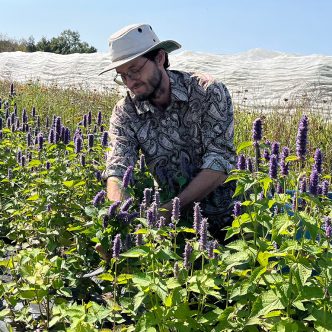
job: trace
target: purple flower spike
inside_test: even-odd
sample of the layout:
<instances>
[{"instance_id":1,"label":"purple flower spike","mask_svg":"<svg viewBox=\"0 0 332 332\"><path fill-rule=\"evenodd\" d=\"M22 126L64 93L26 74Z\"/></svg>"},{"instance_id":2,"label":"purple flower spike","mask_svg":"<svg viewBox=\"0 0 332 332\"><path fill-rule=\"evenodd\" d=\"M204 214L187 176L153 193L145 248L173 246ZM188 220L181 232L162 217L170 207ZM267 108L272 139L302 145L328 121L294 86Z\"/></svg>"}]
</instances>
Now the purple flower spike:
<instances>
[{"instance_id":1,"label":"purple flower spike","mask_svg":"<svg viewBox=\"0 0 332 332\"><path fill-rule=\"evenodd\" d=\"M311 174L310 176L309 183L309 192L313 195L317 195L318 191L319 177L318 173L316 169L314 169Z\"/></svg>"},{"instance_id":2,"label":"purple flower spike","mask_svg":"<svg viewBox=\"0 0 332 332\"><path fill-rule=\"evenodd\" d=\"M92 113L90 110L87 115L87 121L88 125L91 125L92 121Z\"/></svg>"},{"instance_id":3,"label":"purple flower spike","mask_svg":"<svg viewBox=\"0 0 332 332\"><path fill-rule=\"evenodd\" d=\"M103 203L105 200L106 193L103 189L102 191L98 192L94 198L93 200L93 204L94 206L98 206L98 205Z\"/></svg>"},{"instance_id":4,"label":"purple flower spike","mask_svg":"<svg viewBox=\"0 0 332 332\"><path fill-rule=\"evenodd\" d=\"M110 206L108 210L108 213L107 213L110 218L114 217L116 215L116 211L118 207L121 203L121 201L116 201L114 202L110 205Z\"/></svg>"},{"instance_id":5,"label":"purple flower spike","mask_svg":"<svg viewBox=\"0 0 332 332\"><path fill-rule=\"evenodd\" d=\"M83 147L83 140L81 136L82 135L77 135L75 141L75 152L76 154L80 153Z\"/></svg>"},{"instance_id":6,"label":"purple flower spike","mask_svg":"<svg viewBox=\"0 0 332 332\"><path fill-rule=\"evenodd\" d=\"M122 186L124 189L128 188L129 185L132 179L133 167L134 166L128 166L128 167L125 173L124 174L122 182Z\"/></svg>"},{"instance_id":7,"label":"purple flower spike","mask_svg":"<svg viewBox=\"0 0 332 332\"><path fill-rule=\"evenodd\" d=\"M207 244L207 249L208 257L209 259L213 259L214 258L214 254L213 252L214 248L214 244L213 241L209 241Z\"/></svg>"},{"instance_id":8,"label":"purple flower spike","mask_svg":"<svg viewBox=\"0 0 332 332\"><path fill-rule=\"evenodd\" d=\"M156 189L154 195L154 202L156 205L157 209L159 209L161 203L160 202L160 193L158 189Z\"/></svg>"},{"instance_id":9,"label":"purple flower spike","mask_svg":"<svg viewBox=\"0 0 332 332\"><path fill-rule=\"evenodd\" d=\"M61 136L62 125L61 121L61 117L57 116L59 117L56 117L55 124L55 131L59 134L57 135Z\"/></svg>"},{"instance_id":10,"label":"purple flower spike","mask_svg":"<svg viewBox=\"0 0 332 332\"><path fill-rule=\"evenodd\" d=\"M143 192L143 201L146 207L147 208L151 201L152 189L150 188L145 188Z\"/></svg>"},{"instance_id":11,"label":"purple flower spike","mask_svg":"<svg viewBox=\"0 0 332 332\"><path fill-rule=\"evenodd\" d=\"M242 153L239 157L238 155L237 168L239 170L245 170L246 168L246 160L244 155Z\"/></svg>"},{"instance_id":12,"label":"purple flower spike","mask_svg":"<svg viewBox=\"0 0 332 332\"><path fill-rule=\"evenodd\" d=\"M194 206L194 218L193 227L198 235L201 226L202 216L202 215L200 207L200 203L198 201Z\"/></svg>"},{"instance_id":13,"label":"purple flower spike","mask_svg":"<svg viewBox=\"0 0 332 332\"><path fill-rule=\"evenodd\" d=\"M174 223L180 219L180 199L177 197L175 197L172 201L172 212L171 221Z\"/></svg>"},{"instance_id":14,"label":"purple flower spike","mask_svg":"<svg viewBox=\"0 0 332 332\"><path fill-rule=\"evenodd\" d=\"M277 177L278 167L278 163L276 155L271 155L269 165L269 174L272 179L276 179Z\"/></svg>"},{"instance_id":15,"label":"purple flower spike","mask_svg":"<svg viewBox=\"0 0 332 332\"><path fill-rule=\"evenodd\" d=\"M287 163L285 159L289 156L289 151L288 147L283 147L283 149L281 155L280 167L281 169L281 175L286 176L289 174L289 166L288 161Z\"/></svg>"},{"instance_id":16,"label":"purple flower spike","mask_svg":"<svg viewBox=\"0 0 332 332\"><path fill-rule=\"evenodd\" d=\"M161 216L157 223L157 225L158 229L159 229L165 226L166 222L166 221L165 217Z\"/></svg>"},{"instance_id":17,"label":"purple flower spike","mask_svg":"<svg viewBox=\"0 0 332 332\"><path fill-rule=\"evenodd\" d=\"M120 210L123 212L123 211L127 211L132 204L133 203L133 199L131 197L127 199L123 204L124 205L122 205Z\"/></svg>"},{"instance_id":18,"label":"purple flower spike","mask_svg":"<svg viewBox=\"0 0 332 332\"><path fill-rule=\"evenodd\" d=\"M99 127L102 123L102 113L100 110L97 115L97 124Z\"/></svg>"},{"instance_id":19,"label":"purple flower spike","mask_svg":"<svg viewBox=\"0 0 332 332\"><path fill-rule=\"evenodd\" d=\"M273 142L271 148L271 154L273 154L277 156L278 158L279 154L280 148L280 143L278 142Z\"/></svg>"},{"instance_id":20,"label":"purple flower spike","mask_svg":"<svg viewBox=\"0 0 332 332\"><path fill-rule=\"evenodd\" d=\"M325 234L328 239L330 239L332 234L331 219L330 217L325 217Z\"/></svg>"},{"instance_id":21,"label":"purple flower spike","mask_svg":"<svg viewBox=\"0 0 332 332\"><path fill-rule=\"evenodd\" d=\"M303 176L300 181L299 189L301 193L305 193L307 189L307 180L305 176Z\"/></svg>"},{"instance_id":22,"label":"purple flower spike","mask_svg":"<svg viewBox=\"0 0 332 332\"><path fill-rule=\"evenodd\" d=\"M319 149L316 149L314 157L315 163L314 162L314 167L320 175L322 172L322 160L323 158L321 149L317 148Z\"/></svg>"},{"instance_id":23,"label":"purple flower spike","mask_svg":"<svg viewBox=\"0 0 332 332\"><path fill-rule=\"evenodd\" d=\"M55 142L55 133L53 128L51 128L49 132L48 138L48 142L51 144L54 144Z\"/></svg>"},{"instance_id":24,"label":"purple flower spike","mask_svg":"<svg viewBox=\"0 0 332 332\"><path fill-rule=\"evenodd\" d=\"M298 157L302 160L304 161L307 150L307 145L308 125L308 117L305 115L301 118L298 130L296 142L296 152Z\"/></svg>"},{"instance_id":25,"label":"purple flower spike","mask_svg":"<svg viewBox=\"0 0 332 332\"><path fill-rule=\"evenodd\" d=\"M322 187L322 195L327 196L328 194L329 186L329 182L327 180L323 180L321 185Z\"/></svg>"},{"instance_id":26,"label":"purple flower spike","mask_svg":"<svg viewBox=\"0 0 332 332\"><path fill-rule=\"evenodd\" d=\"M94 135L92 134L88 134L88 145L89 149L92 149L94 144Z\"/></svg>"},{"instance_id":27,"label":"purple flower spike","mask_svg":"<svg viewBox=\"0 0 332 332\"><path fill-rule=\"evenodd\" d=\"M233 213L235 217L237 217L241 215L241 203L240 201L236 201L234 204Z\"/></svg>"},{"instance_id":28,"label":"purple flower spike","mask_svg":"<svg viewBox=\"0 0 332 332\"><path fill-rule=\"evenodd\" d=\"M154 210L151 208L150 207L147 211L147 222L148 226L152 228L154 226L155 222Z\"/></svg>"},{"instance_id":29,"label":"purple flower spike","mask_svg":"<svg viewBox=\"0 0 332 332\"><path fill-rule=\"evenodd\" d=\"M122 246L121 239L121 235L119 234L118 233L115 237L114 241L113 242L113 258L118 259L119 259L120 255L121 248Z\"/></svg>"},{"instance_id":30,"label":"purple flower spike","mask_svg":"<svg viewBox=\"0 0 332 332\"><path fill-rule=\"evenodd\" d=\"M190 266L190 257L192 252L192 248L190 244L187 242L185 246L185 247L183 255L184 258L183 265L186 270L189 270Z\"/></svg>"},{"instance_id":31,"label":"purple flower spike","mask_svg":"<svg viewBox=\"0 0 332 332\"><path fill-rule=\"evenodd\" d=\"M202 250L202 251L206 249L207 241L207 218L203 218L202 221L200 231L200 237L199 242L200 246L200 250Z\"/></svg>"},{"instance_id":32,"label":"purple flower spike","mask_svg":"<svg viewBox=\"0 0 332 332\"><path fill-rule=\"evenodd\" d=\"M107 147L108 145L108 132L106 131L104 131L102 135L101 144L103 147Z\"/></svg>"},{"instance_id":33,"label":"purple flower spike","mask_svg":"<svg viewBox=\"0 0 332 332\"><path fill-rule=\"evenodd\" d=\"M87 166L86 165L86 159L84 154L83 153L80 157L80 162L83 167Z\"/></svg>"},{"instance_id":34,"label":"purple flower spike","mask_svg":"<svg viewBox=\"0 0 332 332\"><path fill-rule=\"evenodd\" d=\"M41 151L43 148L43 141L44 143L43 134L41 133L39 133L37 137L38 141L38 151Z\"/></svg>"},{"instance_id":35,"label":"purple flower spike","mask_svg":"<svg viewBox=\"0 0 332 332\"><path fill-rule=\"evenodd\" d=\"M253 165L252 160L249 156L246 160L246 169L250 172L252 173L253 171Z\"/></svg>"},{"instance_id":36,"label":"purple flower spike","mask_svg":"<svg viewBox=\"0 0 332 332\"><path fill-rule=\"evenodd\" d=\"M269 149L264 149L263 156L264 159L268 162L270 159L270 154L268 150Z\"/></svg>"},{"instance_id":37,"label":"purple flower spike","mask_svg":"<svg viewBox=\"0 0 332 332\"><path fill-rule=\"evenodd\" d=\"M258 118L254 120L253 124L252 137L254 141L258 141L262 139L262 122L260 118Z\"/></svg>"}]
</instances>

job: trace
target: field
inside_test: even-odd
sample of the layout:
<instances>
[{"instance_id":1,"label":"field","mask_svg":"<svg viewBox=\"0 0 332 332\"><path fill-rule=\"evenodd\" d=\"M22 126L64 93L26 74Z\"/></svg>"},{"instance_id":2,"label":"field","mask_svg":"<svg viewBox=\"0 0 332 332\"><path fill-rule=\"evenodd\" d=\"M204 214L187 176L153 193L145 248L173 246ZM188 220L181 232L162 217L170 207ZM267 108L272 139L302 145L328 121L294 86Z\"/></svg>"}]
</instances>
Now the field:
<instances>
[{"instance_id":1,"label":"field","mask_svg":"<svg viewBox=\"0 0 332 332\"><path fill-rule=\"evenodd\" d=\"M107 132L109 115L119 96L114 93L105 94L77 89L62 89L33 82L23 85L0 82L0 245L0 329L7 331L252 331L332 331L332 307L330 297L332 293L331 237L332 202L330 193L332 164L331 139L332 123L299 104L290 108L284 104L271 113L249 109L240 104L235 107L235 141L239 158L237 167L227 181L237 181L233 224L227 230L228 244L218 244L207 232L208 222L201 214L197 203L190 219L181 218L178 199L173 200L172 223L166 224L158 213L163 195L153 187L153 179L142 162L130 169L123 183L130 198L122 203L106 201L101 173L104 167L108 139Z\"/></svg>"}]
</instances>

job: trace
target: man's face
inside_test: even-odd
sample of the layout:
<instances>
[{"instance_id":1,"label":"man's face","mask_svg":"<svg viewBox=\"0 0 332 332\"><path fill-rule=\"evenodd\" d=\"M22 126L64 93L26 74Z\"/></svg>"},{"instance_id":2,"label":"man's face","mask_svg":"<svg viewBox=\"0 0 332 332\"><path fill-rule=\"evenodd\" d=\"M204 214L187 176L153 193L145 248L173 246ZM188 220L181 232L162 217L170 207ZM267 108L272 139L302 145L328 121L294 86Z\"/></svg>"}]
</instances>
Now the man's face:
<instances>
[{"instance_id":1,"label":"man's face","mask_svg":"<svg viewBox=\"0 0 332 332\"><path fill-rule=\"evenodd\" d=\"M116 68L117 73L122 76L123 81L128 88L135 96L138 100L142 101L147 100L153 98L160 87L162 79L162 72L158 67L155 61L150 60L142 56L138 58L131 61L130 62Z\"/></svg>"}]
</instances>

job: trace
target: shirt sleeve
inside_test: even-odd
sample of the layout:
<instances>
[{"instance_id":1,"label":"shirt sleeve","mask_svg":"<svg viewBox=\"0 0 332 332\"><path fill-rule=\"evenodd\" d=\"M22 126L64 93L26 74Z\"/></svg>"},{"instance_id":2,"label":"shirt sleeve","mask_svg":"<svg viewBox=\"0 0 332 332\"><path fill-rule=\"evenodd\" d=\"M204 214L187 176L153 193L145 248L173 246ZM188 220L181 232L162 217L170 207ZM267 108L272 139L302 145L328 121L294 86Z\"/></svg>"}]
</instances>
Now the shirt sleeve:
<instances>
[{"instance_id":1,"label":"shirt sleeve","mask_svg":"<svg viewBox=\"0 0 332 332\"><path fill-rule=\"evenodd\" d=\"M234 168L235 164L234 131L233 107L230 95L226 87L221 83L214 82L207 87L206 88L206 97L202 117L202 140L204 149L203 162L201 169L209 169L223 172L227 174Z\"/></svg>"},{"instance_id":2,"label":"shirt sleeve","mask_svg":"<svg viewBox=\"0 0 332 332\"><path fill-rule=\"evenodd\" d=\"M138 159L138 144L134 130L130 127L134 120L129 112L127 112L123 103L118 103L114 108L110 119L109 134L110 141L109 146L109 150L106 157L106 168L103 174L103 178L106 179L111 176L122 177L129 166L134 166Z\"/></svg>"}]
</instances>

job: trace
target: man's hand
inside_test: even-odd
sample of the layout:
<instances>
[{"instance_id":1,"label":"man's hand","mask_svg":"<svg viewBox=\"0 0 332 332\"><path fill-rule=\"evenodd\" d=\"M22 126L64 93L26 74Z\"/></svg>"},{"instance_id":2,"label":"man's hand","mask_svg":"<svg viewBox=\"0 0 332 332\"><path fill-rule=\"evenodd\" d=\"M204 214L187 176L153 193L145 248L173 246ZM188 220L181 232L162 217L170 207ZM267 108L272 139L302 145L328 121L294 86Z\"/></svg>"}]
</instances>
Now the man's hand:
<instances>
[{"instance_id":1,"label":"man's hand","mask_svg":"<svg viewBox=\"0 0 332 332\"><path fill-rule=\"evenodd\" d=\"M123 189L122 188L122 182L120 178L116 177L109 177L107 180L107 196L110 201L118 201L118 200L122 201L124 198L125 194Z\"/></svg>"}]
</instances>

